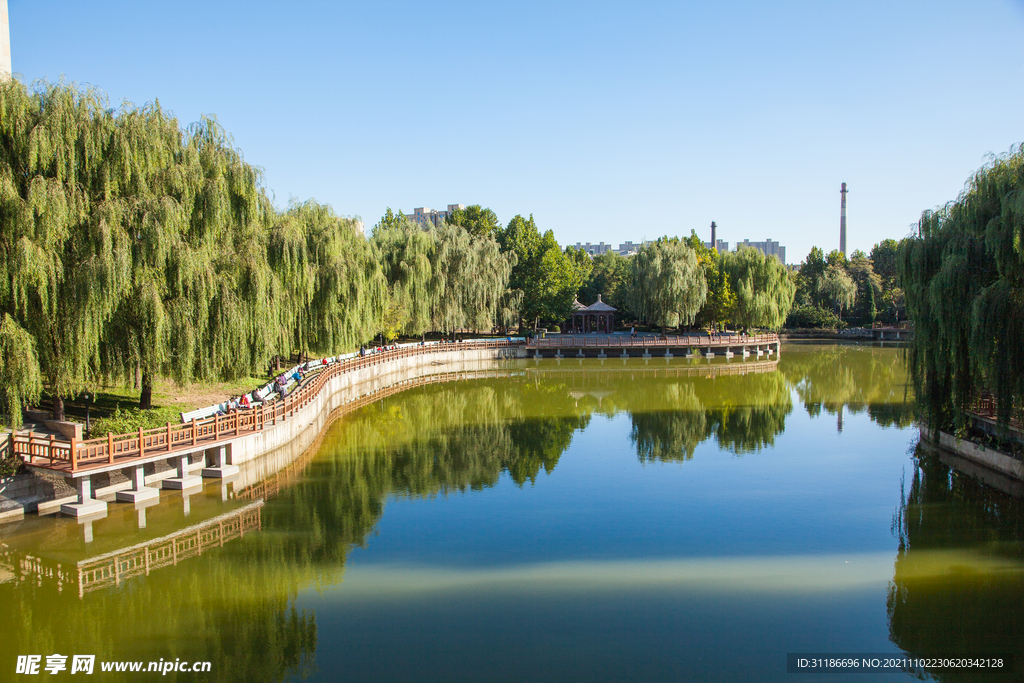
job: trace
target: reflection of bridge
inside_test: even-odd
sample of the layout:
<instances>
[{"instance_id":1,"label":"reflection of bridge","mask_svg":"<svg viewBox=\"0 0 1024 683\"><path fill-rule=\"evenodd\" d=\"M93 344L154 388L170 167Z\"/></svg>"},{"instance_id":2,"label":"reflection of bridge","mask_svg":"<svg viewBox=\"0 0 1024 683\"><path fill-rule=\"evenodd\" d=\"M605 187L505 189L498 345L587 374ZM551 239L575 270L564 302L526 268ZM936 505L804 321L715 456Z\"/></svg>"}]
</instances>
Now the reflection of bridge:
<instances>
[{"instance_id":1,"label":"reflection of bridge","mask_svg":"<svg viewBox=\"0 0 1024 683\"><path fill-rule=\"evenodd\" d=\"M533 353L533 357L540 358L546 353L550 357L591 357L606 358L613 355L623 358L634 357L650 358L656 355L669 358L676 356L713 358L719 355L728 359L738 355L743 358L779 355L779 341L778 334L748 335L726 335L644 336L632 337L626 334L596 335L560 335L529 340L526 348Z\"/></svg>"},{"instance_id":2,"label":"reflection of bridge","mask_svg":"<svg viewBox=\"0 0 1024 683\"><path fill-rule=\"evenodd\" d=\"M643 367L631 366L615 367L611 366L591 367L525 368L526 376L539 375L543 377L576 378L582 375L587 376L626 374L638 378L674 378L695 376L713 378L722 376L756 374L775 371L778 367L778 360L745 363L657 367Z\"/></svg>"},{"instance_id":3,"label":"reflection of bridge","mask_svg":"<svg viewBox=\"0 0 1024 683\"><path fill-rule=\"evenodd\" d=\"M80 561L75 565L52 562L32 555L22 555L7 549L0 556L9 563L13 579L19 581L28 580L39 585L44 581L57 584L58 591L77 583L80 599L86 593L111 585L118 585L125 580L167 566L174 566L186 559L197 556L210 549L223 546L225 542L242 537L245 533L260 531L262 499L251 504L159 538Z\"/></svg>"}]
</instances>

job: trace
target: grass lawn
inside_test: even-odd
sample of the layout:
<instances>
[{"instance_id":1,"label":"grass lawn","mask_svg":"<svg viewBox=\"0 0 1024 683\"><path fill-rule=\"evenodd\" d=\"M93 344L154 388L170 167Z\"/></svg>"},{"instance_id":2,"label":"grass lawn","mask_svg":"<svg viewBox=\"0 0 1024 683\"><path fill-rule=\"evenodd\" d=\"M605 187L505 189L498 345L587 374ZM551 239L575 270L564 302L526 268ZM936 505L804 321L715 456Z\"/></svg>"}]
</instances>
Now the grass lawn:
<instances>
[{"instance_id":1,"label":"grass lawn","mask_svg":"<svg viewBox=\"0 0 1024 683\"><path fill-rule=\"evenodd\" d=\"M135 430L141 427L145 429L162 425L167 422L180 423L180 413L222 402L232 396L238 396L265 384L272 378L251 376L227 382L191 384L183 387L170 380L159 380L154 384L152 397L153 409L149 411L138 411L138 404L141 390L116 386L98 387L96 393L89 392L90 398L88 409L92 430L90 437L104 436L109 431L124 433ZM66 420L86 423L86 403L84 394L65 401ZM39 406L45 410L52 409L52 398L44 395Z\"/></svg>"}]
</instances>

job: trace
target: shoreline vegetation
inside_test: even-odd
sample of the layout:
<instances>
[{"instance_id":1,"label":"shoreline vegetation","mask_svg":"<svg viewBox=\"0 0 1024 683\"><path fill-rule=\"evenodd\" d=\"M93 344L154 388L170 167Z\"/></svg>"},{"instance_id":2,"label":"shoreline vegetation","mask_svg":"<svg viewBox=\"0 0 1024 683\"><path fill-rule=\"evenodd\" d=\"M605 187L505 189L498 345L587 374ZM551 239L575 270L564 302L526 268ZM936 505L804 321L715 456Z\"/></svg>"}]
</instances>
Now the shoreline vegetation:
<instances>
[{"instance_id":1,"label":"shoreline vegetation","mask_svg":"<svg viewBox=\"0 0 1024 683\"><path fill-rule=\"evenodd\" d=\"M460 329L490 334L562 326L577 299L590 303L600 296L617 310L616 322L648 328L779 330L797 312L807 327L837 327L885 315L877 302L892 299L895 316L900 309L888 270L893 240L849 258L815 248L798 272L752 248L726 254L707 248L697 235L658 238L627 258L610 251L598 257L558 244L551 229L542 233L532 216L517 215L503 225L492 210L476 205L457 209L447 220L426 229L388 208L367 237L357 221L311 199L275 208L260 169L248 163L213 116L184 127L157 102L113 108L99 90L74 84L41 82L29 87L11 78L0 85L0 413L14 417L49 396L54 419L63 420L88 396L124 395L123 412L137 393L140 411L180 404L162 397L165 387L234 386L270 373L275 358L329 356L404 338L454 337ZM109 392L104 387L130 387L134 390Z\"/></svg>"},{"instance_id":2,"label":"shoreline vegetation","mask_svg":"<svg viewBox=\"0 0 1024 683\"><path fill-rule=\"evenodd\" d=\"M1010 454L1020 460L1024 441L1024 298L1024 146L1018 145L1002 156L995 157L972 176L957 199L937 209L923 213L914 236L904 241L899 252L899 277L905 288L907 309L915 323L915 336L905 355L923 423L934 435L941 432Z\"/></svg>"}]
</instances>

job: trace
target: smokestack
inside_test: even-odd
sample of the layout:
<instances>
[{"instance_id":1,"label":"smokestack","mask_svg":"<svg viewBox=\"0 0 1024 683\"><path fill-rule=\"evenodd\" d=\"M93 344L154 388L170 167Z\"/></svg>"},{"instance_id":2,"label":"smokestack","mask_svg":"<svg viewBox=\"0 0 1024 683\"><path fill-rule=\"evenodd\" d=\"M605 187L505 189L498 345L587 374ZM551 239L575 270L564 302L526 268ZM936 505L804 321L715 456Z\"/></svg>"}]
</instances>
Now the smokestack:
<instances>
[{"instance_id":1,"label":"smokestack","mask_svg":"<svg viewBox=\"0 0 1024 683\"><path fill-rule=\"evenodd\" d=\"M843 182L841 186L841 213L840 236L840 245L839 249L844 256L847 254L847 231L846 208L847 183Z\"/></svg>"},{"instance_id":2,"label":"smokestack","mask_svg":"<svg viewBox=\"0 0 1024 683\"><path fill-rule=\"evenodd\" d=\"M711 226L711 249L718 251L717 250L716 227L716 222L712 221Z\"/></svg>"},{"instance_id":3,"label":"smokestack","mask_svg":"<svg viewBox=\"0 0 1024 683\"><path fill-rule=\"evenodd\" d=\"M8 5L7 0L0 0L0 80L10 78L12 73L12 69L10 45Z\"/></svg>"}]
</instances>

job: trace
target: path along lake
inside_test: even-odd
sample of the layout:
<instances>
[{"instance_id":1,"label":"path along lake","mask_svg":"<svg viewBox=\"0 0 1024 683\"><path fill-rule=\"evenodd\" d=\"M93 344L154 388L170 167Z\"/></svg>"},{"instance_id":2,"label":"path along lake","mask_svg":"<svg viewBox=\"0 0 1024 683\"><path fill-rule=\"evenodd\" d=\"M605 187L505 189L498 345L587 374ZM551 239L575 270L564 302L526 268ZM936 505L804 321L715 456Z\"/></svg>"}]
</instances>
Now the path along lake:
<instances>
[{"instance_id":1,"label":"path along lake","mask_svg":"<svg viewBox=\"0 0 1024 683\"><path fill-rule=\"evenodd\" d=\"M312 451L262 484L242 491L215 482L189 497L165 490L159 504L139 513L131 504L111 504L108 517L90 524L91 542L76 519L32 516L0 527L1 680L14 679L16 655L96 654L96 680L152 679L152 675L102 674L99 661L210 661L211 673L169 673L164 680L314 681L850 681L850 674L787 674L787 653L884 653L929 656L1021 656L1024 631L1024 551L1021 502L949 467L948 459L919 447L898 349L866 345L788 344L778 363L732 360L727 366L751 365L747 375L721 374L725 360L527 360L495 362L500 375L411 388L337 419ZM949 681L1020 680L1022 661L1012 660L1012 671L948 670L923 677ZM856 680L915 680L914 675L866 674ZM125 560L134 548L146 548L147 566Z\"/></svg>"}]
</instances>

